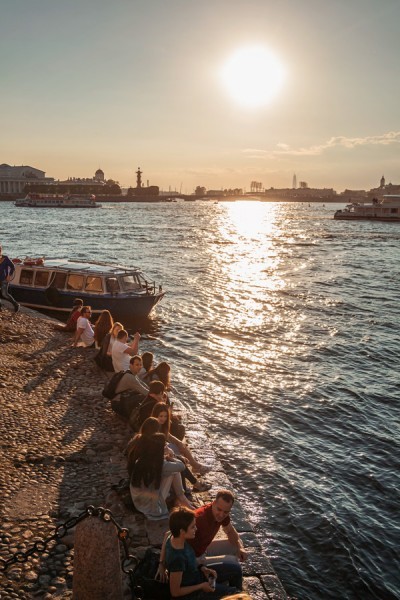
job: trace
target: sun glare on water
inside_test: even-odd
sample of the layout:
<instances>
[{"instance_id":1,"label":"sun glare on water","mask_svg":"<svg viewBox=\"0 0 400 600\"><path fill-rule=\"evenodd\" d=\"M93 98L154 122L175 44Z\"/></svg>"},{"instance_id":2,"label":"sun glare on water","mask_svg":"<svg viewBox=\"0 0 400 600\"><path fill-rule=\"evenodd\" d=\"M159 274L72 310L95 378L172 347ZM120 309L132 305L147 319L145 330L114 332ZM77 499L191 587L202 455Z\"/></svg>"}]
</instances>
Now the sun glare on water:
<instances>
[{"instance_id":1,"label":"sun glare on water","mask_svg":"<svg viewBox=\"0 0 400 600\"><path fill-rule=\"evenodd\" d=\"M261 46L251 46L238 49L229 57L223 66L221 72L222 83L230 96L240 105L250 108L256 108L270 103L277 95L281 89L285 79L285 68L276 55L265 47Z\"/></svg>"}]
</instances>

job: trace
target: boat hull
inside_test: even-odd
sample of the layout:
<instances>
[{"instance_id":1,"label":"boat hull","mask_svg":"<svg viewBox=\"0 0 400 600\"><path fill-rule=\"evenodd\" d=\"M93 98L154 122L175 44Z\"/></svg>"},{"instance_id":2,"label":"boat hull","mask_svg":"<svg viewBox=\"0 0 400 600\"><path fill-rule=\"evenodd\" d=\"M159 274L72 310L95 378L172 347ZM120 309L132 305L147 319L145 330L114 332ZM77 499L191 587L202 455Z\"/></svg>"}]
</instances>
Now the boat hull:
<instances>
[{"instance_id":1,"label":"boat hull","mask_svg":"<svg viewBox=\"0 0 400 600\"><path fill-rule=\"evenodd\" d=\"M55 206L39 204L18 203L14 203L16 207L29 208L59 208L63 209L78 208L84 209L101 208L102 206L103 205L97 203L94 205L80 205L76 204L62 205L55 205Z\"/></svg>"},{"instance_id":2,"label":"boat hull","mask_svg":"<svg viewBox=\"0 0 400 600\"><path fill-rule=\"evenodd\" d=\"M348 214L342 214L335 214L334 219L338 220L361 221L370 221L391 222L400 222L400 217L370 216L360 216Z\"/></svg>"},{"instance_id":3,"label":"boat hull","mask_svg":"<svg viewBox=\"0 0 400 600\"><path fill-rule=\"evenodd\" d=\"M72 310L73 301L77 298L82 298L84 305L90 305L94 314L99 313L104 310L109 310L115 320L121 321L122 323L127 324L131 321L141 317L147 317L163 297L165 293L132 295L112 294L93 295L82 292L73 294L62 290L58 290L54 288L47 288L38 289L10 284L9 289L12 296L22 305L34 309L68 314Z\"/></svg>"}]
</instances>

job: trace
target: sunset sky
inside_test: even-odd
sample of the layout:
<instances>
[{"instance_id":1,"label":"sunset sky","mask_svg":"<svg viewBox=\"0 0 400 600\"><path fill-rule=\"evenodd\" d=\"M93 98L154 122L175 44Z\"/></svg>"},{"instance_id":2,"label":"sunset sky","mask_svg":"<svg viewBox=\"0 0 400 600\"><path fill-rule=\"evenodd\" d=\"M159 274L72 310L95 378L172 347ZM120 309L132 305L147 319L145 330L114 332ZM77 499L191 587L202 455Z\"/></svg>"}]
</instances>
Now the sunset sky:
<instances>
[{"instance_id":1,"label":"sunset sky","mask_svg":"<svg viewBox=\"0 0 400 600\"><path fill-rule=\"evenodd\" d=\"M58 179L92 176L98 167L125 186L134 184L136 167L142 167L144 182L191 193L197 184L212 188L241 187L249 189L251 180L261 181L265 187L291 187L293 174L313 187L364 188L376 187L383 173L387 182L400 183L400 73L399 0L168 0L4 0L1 7L0 30L1 77L1 116L0 163L31 165ZM283 83L270 102L256 106L243 104L229 94L222 75L223 64L240 48L266 48L282 66ZM249 69L250 76L239 89L258 91L258 77ZM274 83L272 74L258 65L260 80L267 86Z\"/></svg>"}]
</instances>

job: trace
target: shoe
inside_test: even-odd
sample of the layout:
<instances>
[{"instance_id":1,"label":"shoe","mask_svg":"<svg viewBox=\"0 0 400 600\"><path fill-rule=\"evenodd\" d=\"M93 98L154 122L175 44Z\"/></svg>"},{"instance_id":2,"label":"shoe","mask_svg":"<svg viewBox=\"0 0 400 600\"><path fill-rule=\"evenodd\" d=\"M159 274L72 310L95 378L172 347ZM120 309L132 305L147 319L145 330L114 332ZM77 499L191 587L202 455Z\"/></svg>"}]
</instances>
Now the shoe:
<instances>
[{"instance_id":1,"label":"shoe","mask_svg":"<svg viewBox=\"0 0 400 600\"><path fill-rule=\"evenodd\" d=\"M202 481L197 481L193 486L192 491L196 493L197 492L204 492L209 490L212 486L212 485L213 484Z\"/></svg>"},{"instance_id":2,"label":"shoe","mask_svg":"<svg viewBox=\"0 0 400 600\"><path fill-rule=\"evenodd\" d=\"M15 313L19 312L20 308L20 306L18 303L16 306L15 304L14 311Z\"/></svg>"},{"instance_id":3,"label":"shoe","mask_svg":"<svg viewBox=\"0 0 400 600\"><path fill-rule=\"evenodd\" d=\"M211 466L206 465L204 464L200 464L196 471L197 472L201 475L203 475L211 471Z\"/></svg>"}]
</instances>

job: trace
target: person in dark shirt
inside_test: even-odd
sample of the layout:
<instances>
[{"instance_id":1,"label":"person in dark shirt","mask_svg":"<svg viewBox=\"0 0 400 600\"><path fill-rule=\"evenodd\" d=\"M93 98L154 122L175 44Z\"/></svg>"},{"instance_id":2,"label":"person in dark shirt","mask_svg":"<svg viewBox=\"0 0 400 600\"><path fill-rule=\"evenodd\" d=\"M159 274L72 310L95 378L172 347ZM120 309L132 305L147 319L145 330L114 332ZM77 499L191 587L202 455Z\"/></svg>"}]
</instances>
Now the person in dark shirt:
<instances>
[{"instance_id":1,"label":"person in dark shirt","mask_svg":"<svg viewBox=\"0 0 400 600\"><path fill-rule=\"evenodd\" d=\"M15 312L18 312L20 310L20 306L18 302L12 297L8 290L9 284L13 275L15 271L15 267L12 261L7 256L2 254L2 247L0 244L0 311L2 308L1 299L5 299L12 303Z\"/></svg>"},{"instance_id":2,"label":"person in dark shirt","mask_svg":"<svg viewBox=\"0 0 400 600\"><path fill-rule=\"evenodd\" d=\"M195 537L187 539L194 551L199 563L212 567L218 574L218 581L227 581L238 589L242 589L242 570L239 561L246 560L246 553L238 533L230 521L230 512L234 502L234 495L228 490L220 489L214 501L195 509L196 525ZM160 557L160 565L156 575L161 581L165 581L165 545L168 531L163 542ZM221 526L227 538L214 540Z\"/></svg>"},{"instance_id":3,"label":"person in dark shirt","mask_svg":"<svg viewBox=\"0 0 400 600\"><path fill-rule=\"evenodd\" d=\"M151 416L154 406L159 402L167 402L169 406L169 402L165 393L165 388L164 384L160 381L154 381L150 383L149 388L148 394L142 405L140 409L138 422L139 428L143 424L145 420Z\"/></svg>"},{"instance_id":4,"label":"person in dark shirt","mask_svg":"<svg viewBox=\"0 0 400 600\"><path fill-rule=\"evenodd\" d=\"M217 582L217 571L204 565L199 566L194 551L190 544L196 533L196 520L194 511L181 507L172 511L169 520L170 533L165 541L165 565L169 573L170 591L172 597L190 598L195 595L196 599L219 598L235 592L236 589Z\"/></svg>"},{"instance_id":5,"label":"person in dark shirt","mask_svg":"<svg viewBox=\"0 0 400 600\"><path fill-rule=\"evenodd\" d=\"M81 315L81 310L83 306L83 300L78 298L73 301L73 307L70 313L67 321L65 325L57 324L55 325L55 329L62 331L69 332L76 332L77 323L78 319Z\"/></svg>"}]
</instances>

